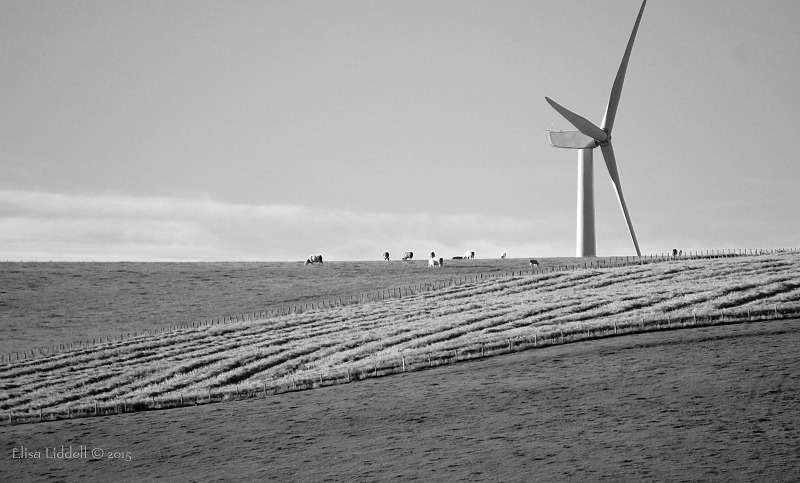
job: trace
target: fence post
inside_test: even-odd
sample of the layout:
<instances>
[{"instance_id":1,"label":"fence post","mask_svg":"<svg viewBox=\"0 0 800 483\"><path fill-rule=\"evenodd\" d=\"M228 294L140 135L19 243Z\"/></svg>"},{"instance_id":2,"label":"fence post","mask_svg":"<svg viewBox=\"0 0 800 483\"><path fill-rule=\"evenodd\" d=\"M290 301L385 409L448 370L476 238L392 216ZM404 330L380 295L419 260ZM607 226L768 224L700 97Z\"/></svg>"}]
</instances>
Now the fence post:
<instances>
[{"instance_id":1,"label":"fence post","mask_svg":"<svg viewBox=\"0 0 800 483\"><path fill-rule=\"evenodd\" d=\"M402 357L402 372L406 372L405 359L405 357L404 356L400 356Z\"/></svg>"}]
</instances>

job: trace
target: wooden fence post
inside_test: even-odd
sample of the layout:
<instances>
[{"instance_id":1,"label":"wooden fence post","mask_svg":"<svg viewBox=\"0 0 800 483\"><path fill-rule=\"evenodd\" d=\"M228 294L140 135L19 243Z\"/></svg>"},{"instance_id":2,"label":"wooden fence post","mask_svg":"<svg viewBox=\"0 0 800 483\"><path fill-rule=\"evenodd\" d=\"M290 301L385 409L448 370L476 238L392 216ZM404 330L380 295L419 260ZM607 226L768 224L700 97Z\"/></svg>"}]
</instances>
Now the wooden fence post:
<instances>
[{"instance_id":1,"label":"wooden fence post","mask_svg":"<svg viewBox=\"0 0 800 483\"><path fill-rule=\"evenodd\" d=\"M400 356L402 357L402 372L406 372L405 359L405 357L404 356Z\"/></svg>"}]
</instances>

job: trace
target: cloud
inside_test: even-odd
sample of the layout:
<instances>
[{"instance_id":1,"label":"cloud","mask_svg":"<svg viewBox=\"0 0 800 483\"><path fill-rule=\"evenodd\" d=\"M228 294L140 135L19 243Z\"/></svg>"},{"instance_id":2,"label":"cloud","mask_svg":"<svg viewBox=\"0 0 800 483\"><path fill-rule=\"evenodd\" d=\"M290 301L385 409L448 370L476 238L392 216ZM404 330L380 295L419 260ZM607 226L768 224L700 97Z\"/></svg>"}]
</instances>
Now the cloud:
<instances>
[{"instance_id":1,"label":"cloud","mask_svg":"<svg viewBox=\"0 0 800 483\"><path fill-rule=\"evenodd\" d=\"M471 249L483 257L497 257L503 250L513 257L564 255L572 252L572 223L555 220L521 220L507 216L476 213L433 214L424 212L398 213L345 210L282 204L256 205L226 203L203 197L194 198L142 197L115 195L75 195L32 191L0 190L0 258L15 260L154 260L302 260L311 254L323 253L330 260L353 260L378 259L384 250L398 254L407 250L423 253L433 250L444 255L455 255ZM547 240L567 240L566 245Z\"/></svg>"}]
</instances>

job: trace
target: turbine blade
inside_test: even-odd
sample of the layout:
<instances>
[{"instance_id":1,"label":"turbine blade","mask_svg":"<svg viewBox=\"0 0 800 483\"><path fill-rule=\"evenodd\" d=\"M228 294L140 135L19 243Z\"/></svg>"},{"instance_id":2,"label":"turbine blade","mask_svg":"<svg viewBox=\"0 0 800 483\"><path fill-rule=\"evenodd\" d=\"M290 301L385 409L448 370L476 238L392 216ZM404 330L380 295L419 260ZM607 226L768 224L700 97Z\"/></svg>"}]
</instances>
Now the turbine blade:
<instances>
[{"instance_id":1,"label":"turbine blade","mask_svg":"<svg viewBox=\"0 0 800 483\"><path fill-rule=\"evenodd\" d=\"M550 105L582 133L601 142L605 141L608 137L607 133L591 122L583 117L563 107L548 97L544 97Z\"/></svg>"},{"instance_id":2,"label":"turbine blade","mask_svg":"<svg viewBox=\"0 0 800 483\"><path fill-rule=\"evenodd\" d=\"M638 243L623 194L622 188L617 168L614 152L611 143L609 143L600 147L611 178L616 190L617 196L628 226L630 234L636 250L637 256L641 256L641 254Z\"/></svg>"},{"instance_id":3,"label":"turbine blade","mask_svg":"<svg viewBox=\"0 0 800 483\"><path fill-rule=\"evenodd\" d=\"M619 69L613 85L608 105L601 126L609 132L612 130L622 90L627 68L634 42L647 0L644 0L641 7L631 35Z\"/></svg>"}]
</instances>

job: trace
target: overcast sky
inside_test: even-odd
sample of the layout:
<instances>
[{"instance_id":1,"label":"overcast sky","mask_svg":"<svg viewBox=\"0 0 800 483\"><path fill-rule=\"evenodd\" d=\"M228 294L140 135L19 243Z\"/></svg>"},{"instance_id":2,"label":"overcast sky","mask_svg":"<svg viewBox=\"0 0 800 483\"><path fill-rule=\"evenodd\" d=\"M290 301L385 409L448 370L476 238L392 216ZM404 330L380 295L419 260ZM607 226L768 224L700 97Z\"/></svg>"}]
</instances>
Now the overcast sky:
<instances>
[{"instance_id":1,"label":"overcast sky","mask_svg":"<svg viewBox=\"0 0 800 483\"><path fill-rule=\"evenodd\" d=\"M421 254L432 250L447 257L473 250L479 258L575 255L577 151L550 148L543 133L547 128L574 129L543 100L546 95L599 124L641 1L637 0L589 1L162 1L0 1L0 260L301 260L318 253L335 260L375 260L388 250L395 259L408 250ZM800 132L800 28L800 3L795 0L649 0L640 25L614 127L614 146L626 199L643 254L690 249L800 247L799 195L800 161L793 141ZM598 256L636 254L599 149L594 153Z\"/></svg>"}]
</instances>

